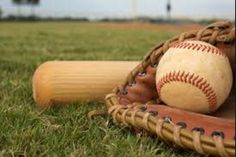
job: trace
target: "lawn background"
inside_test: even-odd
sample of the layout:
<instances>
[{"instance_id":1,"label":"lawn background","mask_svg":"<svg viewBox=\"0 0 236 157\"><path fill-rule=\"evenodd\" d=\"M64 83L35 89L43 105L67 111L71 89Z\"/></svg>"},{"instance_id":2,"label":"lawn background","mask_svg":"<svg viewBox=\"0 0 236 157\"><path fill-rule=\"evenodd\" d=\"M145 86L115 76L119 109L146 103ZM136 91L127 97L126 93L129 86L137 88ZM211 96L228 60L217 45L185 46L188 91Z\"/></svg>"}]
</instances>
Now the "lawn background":
<instances>
[{"instance_id":1,"label":"lawn background","mask_svg":"<svg viewBox=\"0 0 236 157\"><path fill-rule=\"evenodd\" d=\"M97 117L93 120L87 119L87 114L90 110L105 108L103 102L83 102L71 104L66 107L57 107L44 110L38 109L32 97L32 85L31 87L32 76L36 68L45 61L52 60L141 60L144 55L156 44L184 31L195 29L199 27L198 25L180 25L174 26L167 24L125 23L99 23L65 22L1 22L0 25L0 156L64 156L121 157L147 157L158 156L163 157L186 156L199 156L194 153L176 149L163 143L155 138L137 136L132 132L121 129L112 123L110 117Z\"/></svg>"}]
</instances>

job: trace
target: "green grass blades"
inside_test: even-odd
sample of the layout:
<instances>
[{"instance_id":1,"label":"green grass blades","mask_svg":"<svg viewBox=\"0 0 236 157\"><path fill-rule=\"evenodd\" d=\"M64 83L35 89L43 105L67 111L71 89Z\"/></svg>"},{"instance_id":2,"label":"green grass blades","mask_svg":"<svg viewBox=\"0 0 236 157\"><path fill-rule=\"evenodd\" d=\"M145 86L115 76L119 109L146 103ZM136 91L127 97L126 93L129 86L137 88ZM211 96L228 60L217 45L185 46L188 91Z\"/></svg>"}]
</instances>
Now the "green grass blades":
<instances>
[{"instance_id":1,"label":"green grass blades","mask_svg":"<svg viewBox=\"0 0 236 157\"><path fill-rule=\"evenodd\" d=\"M5 23L0 23L0 156L66 156L73 157L77 156L106 157L148 157L157 156L164 157L168 156L172 157L177 156L198 156L192 152L180 151L163 143L155 138L140 136L131 131L122 129L111 122L111 118L107 116L103 117L97 117L92 120L87 119L87 114L90 110L105 108L104 104L96 102L70 104L65 107L57 107L44 110L38 109L32 97L32 90L31 83L33 74L38 65L49 60L141 60L146 53L156 44L167 39L180 32L179 30L167 30L159 29L159 25L149 26L153 29L145 29L142 24L110 24L96 23L58 22L46 22L24 23L17 22Z\"/></svg>"}]
</instances>

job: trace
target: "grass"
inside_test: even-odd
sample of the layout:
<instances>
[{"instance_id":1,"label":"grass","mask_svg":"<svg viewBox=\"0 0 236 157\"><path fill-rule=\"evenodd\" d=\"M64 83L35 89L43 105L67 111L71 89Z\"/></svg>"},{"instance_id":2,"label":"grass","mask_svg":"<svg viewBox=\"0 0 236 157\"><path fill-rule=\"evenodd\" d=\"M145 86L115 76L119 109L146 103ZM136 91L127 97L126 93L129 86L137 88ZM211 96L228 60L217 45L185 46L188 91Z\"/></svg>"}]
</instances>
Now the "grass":
<instances>
[{"instance_id":1,"label":"grass","mask_svg":"<svg viewBox=\"0 0 236 157\"><path fill-rule=\"evenodd\" d=\"M146 137L141 137L127 130L122 129L113 124L110 117L98 117L92 120L87 119L87 113L93 109L104 108L104 104L96 102L70 104L66 107L57 107L44 110L38 109L32 97L31 80L35 69L42 63L49 60L141 60L145 53L158 42L165 40L180 32L180 30L163 31L158 25L150 26L154 29L146 29L138 24L129 24L127 28L119 24L79 23L74 22L60 23L53 22L43 23L0 23L0 125L0 156L66 156L117 157L148 157L157 156L164 157L168 156L172 157L177 156L199 156L194 153L176 149L163 143L156 138Z\"/></svg>"}]
</instances>

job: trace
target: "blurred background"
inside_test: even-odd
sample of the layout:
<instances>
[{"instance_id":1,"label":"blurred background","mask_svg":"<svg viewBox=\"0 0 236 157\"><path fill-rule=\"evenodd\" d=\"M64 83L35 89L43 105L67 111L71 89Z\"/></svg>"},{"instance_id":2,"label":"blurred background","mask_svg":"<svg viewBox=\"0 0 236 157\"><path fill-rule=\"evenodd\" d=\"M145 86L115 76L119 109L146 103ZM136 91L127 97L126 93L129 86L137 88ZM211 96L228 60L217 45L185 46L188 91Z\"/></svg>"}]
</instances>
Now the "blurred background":
<instances>
[{"instance_id":1,"label":"blurred background","mask_svg":"<svg viewBox=\"0 0 236 157\"><path fill-rule=\"evenodd\" d=\"M120 20L118 21L127 20L139 20L155 22L156 21L167 21L184 20L197 21L215 19L226 19L234 21L235 19L235 0L111 0L70 0L72 1L64 0L0 0L0 16L2 20L11 20L15 19L36 20L77 20L90 21L99 20L103 21Z\"/></svg>"}]
</instances>

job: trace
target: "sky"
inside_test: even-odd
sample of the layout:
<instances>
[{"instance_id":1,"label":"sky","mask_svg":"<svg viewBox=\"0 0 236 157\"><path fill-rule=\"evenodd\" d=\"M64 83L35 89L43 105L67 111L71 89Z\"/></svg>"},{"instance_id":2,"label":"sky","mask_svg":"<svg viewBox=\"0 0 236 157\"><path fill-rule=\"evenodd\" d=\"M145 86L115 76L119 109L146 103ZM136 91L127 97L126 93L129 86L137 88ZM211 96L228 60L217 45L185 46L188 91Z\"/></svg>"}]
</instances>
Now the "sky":
<instances>
[{"instance_id":1,"label":"sky","mask_svg":"<svg viewBox=\"0 0 236 157\"><path fill-rule=\"evenodd\" d=\"M135 16L147 16L155 18L156 17L166 17L166 6L167 0L41 0L39 6L34 7L35 12L38 16L45 17L85 17L90 19L109 18L131 18ZM226 19L235 20L235 0L171 0L172 7L171 16L177 18L207 19L211 18ZM11 14L17 14L17 6L12 4L12 0L0 0L0 6L3 10L4 16ZM23 15L29 15L31 10L30 7L22 6L21 11Z\"/></svg>"}]
</instances>

